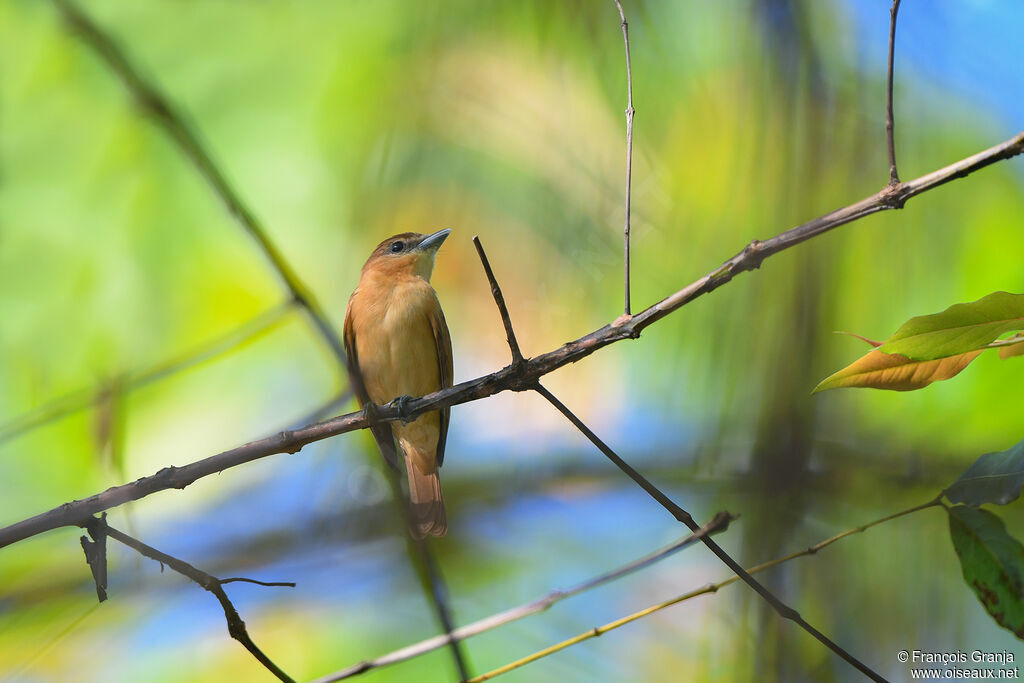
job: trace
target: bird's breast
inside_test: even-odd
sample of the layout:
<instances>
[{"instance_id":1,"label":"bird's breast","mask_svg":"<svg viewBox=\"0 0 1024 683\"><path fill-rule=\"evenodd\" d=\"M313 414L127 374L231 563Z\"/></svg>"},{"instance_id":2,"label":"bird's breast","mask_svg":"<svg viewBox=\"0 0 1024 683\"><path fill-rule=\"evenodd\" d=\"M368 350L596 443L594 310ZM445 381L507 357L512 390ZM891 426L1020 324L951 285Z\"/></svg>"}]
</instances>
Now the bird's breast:
<instances>
[{"instance_id":1,"label":"bird's breast","mask_svg":"<svg viewBox=\"0 0 1024 683\"><path fill-rule=\"evenodd\" d=\"M430 318L439 303L432 287L419 277L406 282L365 286L361 283L352 311L353 321L358 331L356 342L360 369L367 392L374 403L382 404L402 395L418 396L438 390L441 386L436 343Z\"/></svg>"}]
</instances>

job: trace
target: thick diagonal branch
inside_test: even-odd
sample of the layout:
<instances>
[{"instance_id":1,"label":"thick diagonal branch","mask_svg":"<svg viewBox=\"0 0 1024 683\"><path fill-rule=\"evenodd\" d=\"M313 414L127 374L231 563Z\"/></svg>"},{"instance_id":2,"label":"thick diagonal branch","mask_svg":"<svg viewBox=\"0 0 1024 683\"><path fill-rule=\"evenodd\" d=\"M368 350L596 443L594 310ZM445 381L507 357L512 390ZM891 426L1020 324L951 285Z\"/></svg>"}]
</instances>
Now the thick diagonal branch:
<instances>
[{"instance_id":1,"label":"thick diagonal branch","mask_svg":"<svg viewBox=\"0 0 1024 683\"><path fill-rule=\"evenodd\" d=\"M484 398L508 390L519 391L530 390L541 377L565 365L579 361L605 346L639 336L642 330L697 298L720 287L741 273L757 268L766 258L842 225L896 206L911 198L1000 161L1014 157L1024 152L1023 132L1009 140L924 176L900 185L895 193L885 189L871 196L784 232L766 241L754 241L720 267L651 306L622 324L605 326L549 352L449 388L395 405L377 407L375 418L381 421L406 420L427 412ZM41 514L0 529L0 548L58 527L79 525L87 517L163 490L185 487L201 478L276 453L296 453L307 444L344 433L369 427L370 423L365 411L358 411L254 441L181 467L167 467L154 474L86 498L66 503Z\"/></svg>"}]
</instances>

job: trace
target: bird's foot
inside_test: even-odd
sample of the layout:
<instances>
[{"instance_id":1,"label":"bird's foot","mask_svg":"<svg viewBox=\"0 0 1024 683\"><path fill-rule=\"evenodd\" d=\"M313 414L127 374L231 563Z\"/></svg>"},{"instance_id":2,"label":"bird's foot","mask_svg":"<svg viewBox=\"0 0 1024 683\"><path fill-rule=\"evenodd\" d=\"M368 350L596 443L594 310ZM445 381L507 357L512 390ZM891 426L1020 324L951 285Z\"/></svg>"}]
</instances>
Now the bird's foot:
<instances>
[{"instance_id":1,"label":"bird's foot","mask_svg":"<svg viewBox=\"0 0 1024 683\"><path fill-rule=\"evenodd\" d=\"M392 407L399 411L399 418L404 426L415 419L407 417L407 404L414 397L407 395L403 395L395 398L388 404L388 407Z\"/></svg>"}]
</instances>

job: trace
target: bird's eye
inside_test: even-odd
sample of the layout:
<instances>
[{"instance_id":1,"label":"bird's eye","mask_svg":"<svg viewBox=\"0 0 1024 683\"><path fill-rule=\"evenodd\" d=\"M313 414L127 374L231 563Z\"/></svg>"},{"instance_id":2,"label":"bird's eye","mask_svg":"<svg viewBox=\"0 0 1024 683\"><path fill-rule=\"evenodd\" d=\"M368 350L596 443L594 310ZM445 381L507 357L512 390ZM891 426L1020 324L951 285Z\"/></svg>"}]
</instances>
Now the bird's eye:
<instances>
[{"instance_id":1,"label":"bird's eye","mask_svg":"<svg viewBox=\"0 0 1024 683\"><path fill-rule=\"evenodd\" d=\"M405 247L405 243L401 241L397 241L392 243L390 250L393 253L398 253L402 251Z\"/></svg>"}]
</instances>

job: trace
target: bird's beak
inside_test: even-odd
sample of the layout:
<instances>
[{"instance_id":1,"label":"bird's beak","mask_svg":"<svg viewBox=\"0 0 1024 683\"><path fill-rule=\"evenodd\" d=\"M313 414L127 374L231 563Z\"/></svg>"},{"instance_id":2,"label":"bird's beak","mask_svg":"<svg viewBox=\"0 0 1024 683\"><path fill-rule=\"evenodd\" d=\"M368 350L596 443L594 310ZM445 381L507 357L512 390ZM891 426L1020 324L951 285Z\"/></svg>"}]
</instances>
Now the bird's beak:
<instances>
[{"instance_id":1,"label":"bird's beak","mask_svg":"<svg viewBox=\"0 0 1024 683\"><path fill-rule=\"evenodd\" d=\"M442 244L451 232L451 229L443 229L428 236L417 245L416 249L420 251L436 251Z\"/></svg>"}]
</instances>

